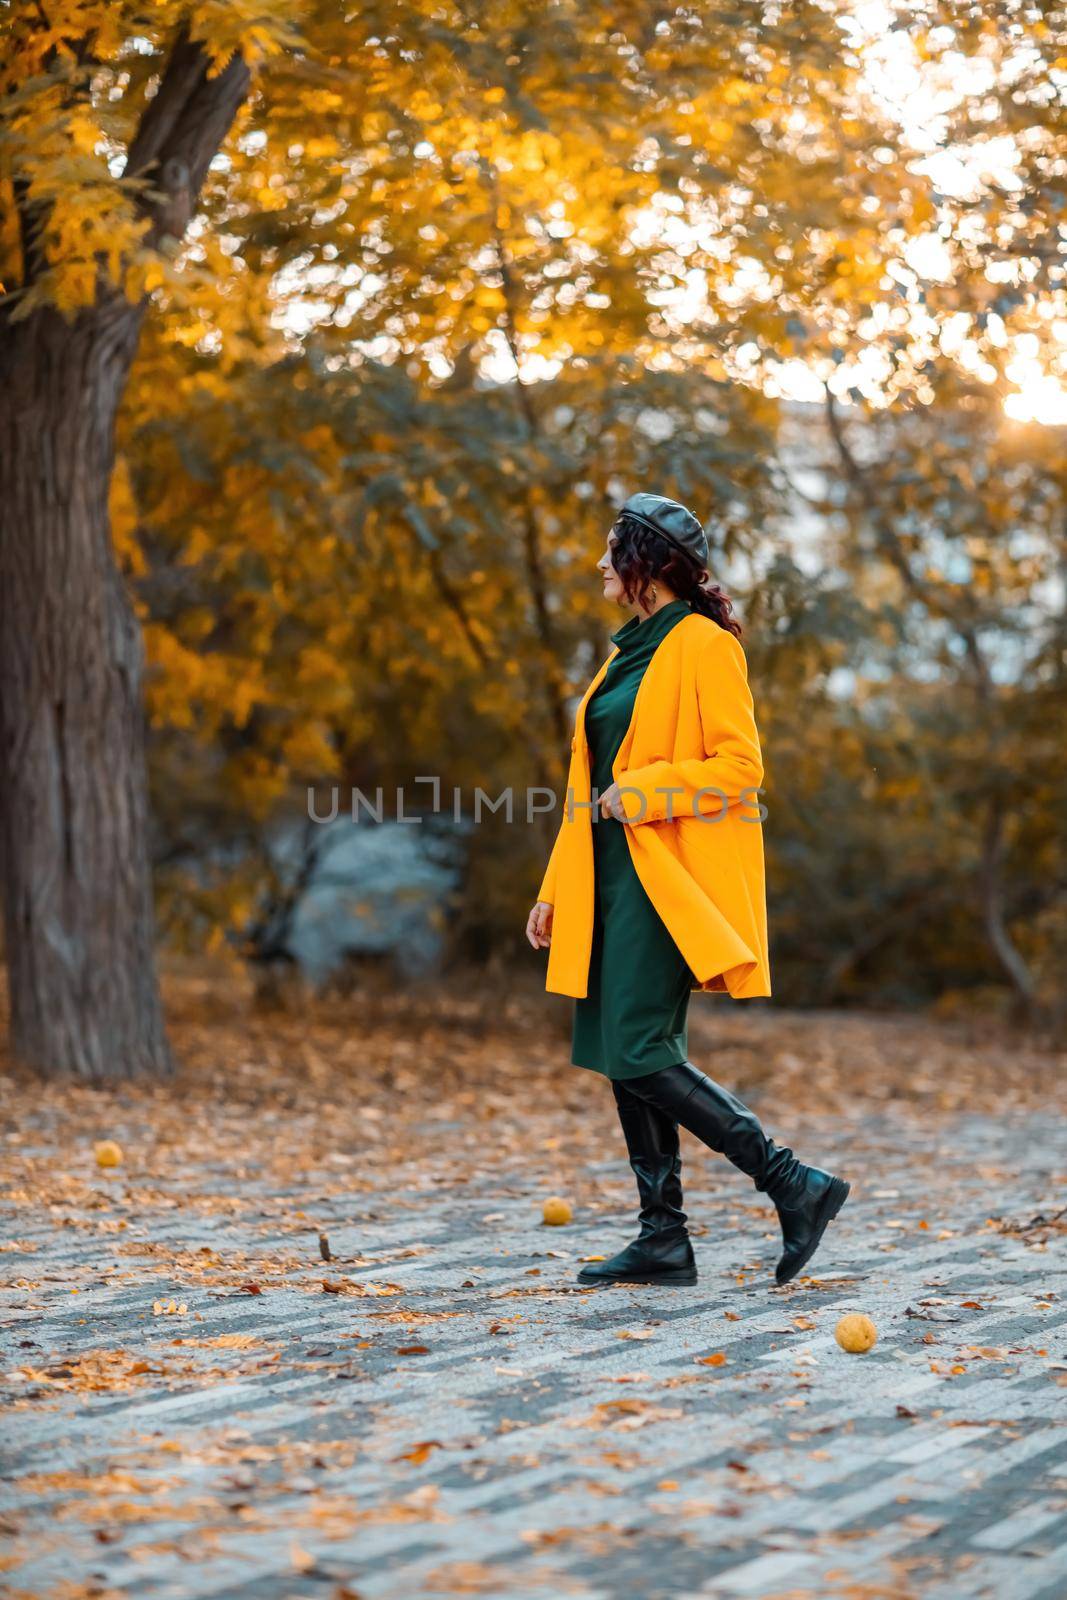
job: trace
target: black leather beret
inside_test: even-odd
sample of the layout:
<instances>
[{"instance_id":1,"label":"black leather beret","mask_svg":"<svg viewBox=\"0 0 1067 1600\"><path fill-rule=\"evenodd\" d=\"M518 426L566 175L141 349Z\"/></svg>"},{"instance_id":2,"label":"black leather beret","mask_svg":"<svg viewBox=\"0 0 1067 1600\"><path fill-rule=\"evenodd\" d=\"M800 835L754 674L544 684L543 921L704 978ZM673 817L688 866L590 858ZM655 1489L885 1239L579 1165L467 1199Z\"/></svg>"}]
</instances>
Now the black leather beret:
<instances>
[{"instance_id":1,"label":"black leather beret","mask_svg":"<svg viewBox=\"0 0 1067 1600\"><path fill-rule=\"evenodd\" d=\"M649 493L638 493L631 496L620 509L620 515L625 513L648 527L691 558L701 568L707 568L710 555L708 540L701 524L694 514L678 501L662 496Z\"/></svg>"}]
</instances>

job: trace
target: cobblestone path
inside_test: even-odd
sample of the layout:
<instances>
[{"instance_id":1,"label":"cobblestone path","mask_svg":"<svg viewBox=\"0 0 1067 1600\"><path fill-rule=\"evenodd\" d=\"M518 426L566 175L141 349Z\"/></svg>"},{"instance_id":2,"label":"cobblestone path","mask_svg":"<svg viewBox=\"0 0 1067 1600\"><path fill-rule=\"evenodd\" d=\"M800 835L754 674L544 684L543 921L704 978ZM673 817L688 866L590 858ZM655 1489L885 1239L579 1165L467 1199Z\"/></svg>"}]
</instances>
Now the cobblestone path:
<instances>
[{"instance_id":1,"label":"cobblestone path","mask_svg":"<svg viewBox=\"0 0 1067 1600\"><path fill-rule=\"evenodd\" d=\"M1067 1588L1067 1238L1054 1214L1067 1200L1067 1124L1053 1117L912 1119L887 1114L801 1127L796 1148L853 1178L853 1194L805 1278L781 1291L772 1284L777 1235L767 1203L729 1166L686 1145L701 1282L693 1288L577 1290L579 1258L612 1250L633 1233L629 1175L618 1160L583 1167L572 1225L547 1229L539 1215L553 1172L551 1153L496 1169L488 1136L475 1120L444 1129L470 1175L438 1156L363 1172L357 1155L336 1153L280 1190L244 1151L143 1181L83 1164L83 1181L42 1210L21 1204L17 1182L4 1200L4 1575L13 1596L401 1600L460 1594L641 1600L683 1596L1061 1600ZM866 1356L845 1355L832 1338L838 1317L854 1309L874 1317L880 1339ZM17 1146L20 1161L75 1163L29 1128Z\"/></svg>"}]
</instances>

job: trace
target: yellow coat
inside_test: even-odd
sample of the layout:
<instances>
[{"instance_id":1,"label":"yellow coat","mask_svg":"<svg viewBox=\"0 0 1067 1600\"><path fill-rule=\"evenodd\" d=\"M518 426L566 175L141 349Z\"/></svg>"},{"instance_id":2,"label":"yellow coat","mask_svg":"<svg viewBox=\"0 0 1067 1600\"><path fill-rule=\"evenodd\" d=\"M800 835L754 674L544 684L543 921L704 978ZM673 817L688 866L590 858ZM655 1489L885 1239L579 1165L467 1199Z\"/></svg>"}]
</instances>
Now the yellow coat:
<instances>
[{"instance_id":1,"label":"yellow coat","mask_svg":"<svg viewBox=\"0 0 1067 1600\"><path fill-rule=\"evenodd\" d=\"M639 686L631 721L611 769L621 788L631 857L642 886L698 981L693 987L748 998L770 995L763 839L756 791L764 771L743 649L736 637L709 618L694 612L672 628L653 655ZM554 905L546 990L579 998L586 996L594 917L594 864L592 838L590 758L584 731L585 707L617 652L613 650L595 675L577 707L563 816L537 898Z\"/></svg>"}]
</instances>

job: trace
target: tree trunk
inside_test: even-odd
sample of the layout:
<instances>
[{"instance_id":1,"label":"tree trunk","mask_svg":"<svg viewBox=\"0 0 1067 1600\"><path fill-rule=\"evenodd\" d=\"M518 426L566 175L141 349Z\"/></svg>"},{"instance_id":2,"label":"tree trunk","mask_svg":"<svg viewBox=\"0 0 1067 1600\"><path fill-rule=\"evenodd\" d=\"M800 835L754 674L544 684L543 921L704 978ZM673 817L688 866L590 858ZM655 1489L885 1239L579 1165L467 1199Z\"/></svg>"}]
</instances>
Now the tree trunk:
<instances>
[{"instance_id":1,"label":"tree trunk","mask_svg":"<svg viewBox=\"0 0 1067 1600\"><path fill-rule=\"evenodd\" d=\"M161 1074L171 1067L154 967L154 923L148 849L140 629L112 553L108 509L116 414L135 349L144 308L107 292L71 324L46 307L18 323L0 318L0 673L0 855L14 1052L39 1071L101 1082L143 1073Z\"/></svg>"},{"instance_id":2,"label":"tree trunk","mask_svg":"<svg viewBox=\"0 0 1067 1600\"><path fill-rule=\"evenodd\" d=\"M17 293L0 302L0 860L15 1055L44 1073L70 1073L94 1083L170 1070L155 970L142 697L143 654L140 630L112 554L108 509L115 421L146 310L110 286L101 266L95 301L68 324L48 305L17 322ZM137 206L150 225L140 241L142 250L183 237L208 169L250 85L249 68L238 49L221 70L186 22L177 30L126 156L124 178L138 180ZM25 291L46 267L40 234L49 203L21 173L13 185L21 232ZM79 41L89 57L92 39Z\"/></svg>"},{"instance_id":3,"label":"tree trunk","mask_svg":"<svg viewBox=\"0 0 1067 1600\"><path fill-rule=\"evenodd\" d=\"M1003 865L1006 848L1005 829L1006 819L1004 798L999 792L989 797L982 849L981 889L984 921L990 946L1013 988L1016 1014L1019 1022L1030 1023L1037 1020L1038 1007L1036 983L1022 955L1012 940L1005 914L1003 899Z\"/></svg>"}]
</instances>

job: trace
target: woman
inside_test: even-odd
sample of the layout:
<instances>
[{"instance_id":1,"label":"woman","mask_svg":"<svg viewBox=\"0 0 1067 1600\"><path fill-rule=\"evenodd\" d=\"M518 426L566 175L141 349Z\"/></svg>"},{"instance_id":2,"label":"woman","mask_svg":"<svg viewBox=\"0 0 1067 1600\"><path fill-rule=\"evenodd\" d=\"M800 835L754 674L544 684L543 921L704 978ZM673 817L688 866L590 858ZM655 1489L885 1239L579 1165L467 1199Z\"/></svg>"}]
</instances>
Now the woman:
<instances>
[{"instance_id":1,"label":"woman","mask_svg":"<svg viewBox=\"0 0 1067 1600\"><path fill-rule=\"evenodd\" d=\"M615 1256L580 1271L580 1282L694 1283L698 1277L682 1204L678 1125L728 1157L775 1204L784 1240L775 1281L786 1284L806 1265L849 1192L848 1182L802 1162L767 1136L751 1109L688 1061L687 1006L693 988L745 998L770 995L759 783L764 769L739 631L728 596L708 578L708 542L699 520L678 501L642 492L629 498L608 535L600 563L605 597L633 611L577 708L564 815L526 932L534 948L549 948L546 989L575 997L571 1061L610 1078L641 1202L639 1236Z\"/></svg>"}]
</instances>

